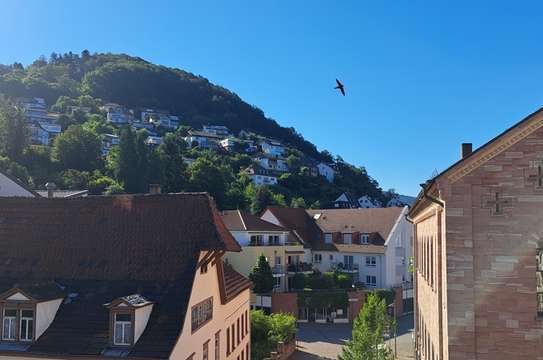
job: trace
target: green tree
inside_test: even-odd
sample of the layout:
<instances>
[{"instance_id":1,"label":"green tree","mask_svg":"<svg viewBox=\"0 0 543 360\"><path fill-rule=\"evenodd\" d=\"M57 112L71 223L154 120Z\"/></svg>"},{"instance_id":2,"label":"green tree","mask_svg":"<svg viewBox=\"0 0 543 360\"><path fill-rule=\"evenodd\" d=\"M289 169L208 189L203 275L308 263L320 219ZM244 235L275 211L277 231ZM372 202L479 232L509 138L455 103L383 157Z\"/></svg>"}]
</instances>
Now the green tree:
<instances>
[{"instance_id":1,"label":"green tree","mask_svg":"<svg viewBox=\"0 0 543 360\"><path fill-rule=\"evenodd\" d=\"M164 191L169 193L182 191L186 185L186 167L183 160L183 154L186 149L186 142L175 134L169 133L163 137L162 143L151 156L150 167L158 170L150 170L150 176L153 177L157 172L160 174L159 178L153 178L153 182L161 183Z\"/></svg>"},{"instance_id":2,"label":"green tree","mask_svg":"<svg viewBox=\"0 0 543 360\"><path fill-rule=\"evenodd\" d=\"M262 310L254 310L250 312L251 328L251 358L255 360L261 360L270 357L270 353L276 349L279 342L287 343L294 340L296 332L296 319L293 315L284 313L277 313L266 316Z\"/></svg>"},{"instance_id":3,"label":"green tree","mask_svg":"<svg viewBox=\"0 0 543 360\"><path fill-rule=\"evenodd\" d=\"M370 293L361 311L353 323L352 338L342 349L342 353L339 358L341 360L386 360L393 359L392 352L385 346L385 334L387 329L391 324L386 312L386 303L384 299L380 299L377 295Z\"/></svg>"},{"instance_id":4,"label":"green tree","mask_svg":"<svg viewBox=\"0 0 543 360\"><path fill-rule=\"evenodd\" d=\"M146 150L142 150L145 146L144 137L141 133L136 136L130 127L124 127L121 131L119 146L113 164L115 177L123 186L127 193L143 193L148 191L147 175Z\"/></svg>"},{"instance_id":5,"label":"green tree","mask_svg":"<svg viewBox=\"0 0 543 360\"><path fill-rule=\"evenodd\" d=\"M192 191L205 191L210 193L216 201L219 208L222 208L226 199L225 195L228 188L228 184L234 179L230 167L220 163L215 155L205 153L204 155L199 157L188 169L189 177L189 186Z\"/></svg>"},{"instance_id":6,"label":"green tree","mask_svg":"<svg viewBox=\"0 0 543 360\"><path fill-rule=\"evenodd\" d=\"M4 98L0 98L0 150L11 159L15 161L19 161L23 153L29 142L29 136L26 125L24 115L21 109L20 109Z\"/></svg>"},{"instance_id":7,"label":"green tree","mask_svg":"<svg viewBox=\"0 0 543 360\"><path fill-rule=\"evenodd\" d=\"M78 125L73 125L55 138L52 153L53 158L60 163L63 169L74 169L84 171L91 171L99 167L101 159L101 140L97 134L84 129Z\"/></svg>"},{"instance_id":8,"label":"green tree","mask_svg":"<svg viewBox=\"0 0 543 360\"><path fill-rule=\"evenodd\" d=\"M298 198L294 198L291 200L291 204L290 206L294 208L307 208L305 200L301 197L296 197Z\"/></svg>"},{"instance_id":9,"label":"green tree","mask_svg":"<svg viewBox=\"0 0 543 360\"><path fill-rule=\"evenodd\" d=\"M275 280L270 266L265 256L261 254L255 266L249 276L254 285L253 291L257 294L261 294L268 293L272 291L275 284Z\"/></svg>"}]
</instances>

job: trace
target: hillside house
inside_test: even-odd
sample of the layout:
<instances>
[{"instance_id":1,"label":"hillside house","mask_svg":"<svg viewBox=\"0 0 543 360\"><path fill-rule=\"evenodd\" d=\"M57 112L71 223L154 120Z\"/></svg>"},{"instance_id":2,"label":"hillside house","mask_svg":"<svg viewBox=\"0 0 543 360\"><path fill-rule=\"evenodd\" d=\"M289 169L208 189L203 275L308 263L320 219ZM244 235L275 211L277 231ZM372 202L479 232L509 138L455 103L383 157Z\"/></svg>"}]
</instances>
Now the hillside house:
<instances>
[{"instance_id":1,"label":"hillside house","mask_svg":"<svg viewBox=\"0 0 543 360\"><path fill-rule=\"evenodd\" d=\"M278 182L278 178L281 174L276 171L265 169L257 165L252 165L243 171L251 180L255 185L276 185Z\"/></svg>"},{"instance_id":2,"label":"hillside house","mask_svg":"<svg viewBox=\"0 0 543 360\"><path fill-rule=\"evenodd\" d=\"M108 122L119 125L132 123L134 121L134 117L132 113L127 109L121 106L114 104L108 104L110 105L105 107L107 107L107 112L106 117Z\"/></svg>"},{"instance_id":3,"label":"hillside house","mask_svg":"<svg viewBox=\"0 0 543 360\"><path fill-rule=\"evenodd\" d=\"M203 132L201 131L189 130L188 135L185 140L190 147L195 147L195 146L206 149L217 149L219 145L218 146L218 142L222 139L221 136L216 135L211 133Z\"/></svg>"},{"instance_id":4,"label":"hillside house","mask_svg":"<svg viewBox=\"0 0 543 360\"><path fill-rule=\"evenodd\" d=\"M339 197L334 200L334 207L342 209L347 208L358 208L359 204L355 197L351 194L347 192L343 192Z\"/></svg>"},{"instance_id":5,"label":"hillside house","mask_svg":"<svg viewBox=\"0 0 543 360\"><path fill-rule=\"evenodd\" d=\"M221 148L229 152L233 151L238 143L235 138L229 137L228 138L221 140L218 143Z\"/></svg>"},{"instance_id":6,"label":"hillside house","mask_svg":"<svg viewBox=\"0 0 543 360\"><path fill-rule=\"evenodd\" d=\"M335 171L334 168L329 165L322 162L318 164L317 163L318 173L319 175L325 177L328 182L333 183L335 175Z\"/></svg>"},{"instance_id":7,"label":"hillside house","mask_svg":"<svg viewBox=\"0 0 543 360\"><path fill-rule=\"evenodd\" d=\"M230 133L229 129L225 126L219 125L204 125L202 129L202 132L215 135L220 137L222 138L227 137L231 134Z\"/></svg>"},{"instance_id":8,"label":"hillside house","mask_svg":"<svg viewBox=\"0 0 543 360\"><path fill-rule=\"evenodd\" d=\"M168 111L163 111L150 109L146 109L141 111L140 120L142 124L151 124L158 127L158 126L162 127L166 129L173 130L177 129L180 125L180 118L174 115L170 115Z\"/></svg>"},{"instance_id":9,"label":"hillside house","mask_svg":"<svg viewBox=\"0 0 543 360\"><path fill-rule=\"evenodd\" d=\"M360 208L378 208L382 207L382 205L380 201L372 198L366 195L364 195L358 199L358 203Z\"/></svg>"},{"instance_id":10,"label":"hillside house","mask_svg":"<svg viewBox=\"0 0 543 360\"><path fill-rule=\"evenodd\" d=\"M257 162L263 169L275 171L280 172L288 172L289 168L286 162L286 159L278 157L266 155L267 154L260 154L253 157L253 161Z\"/></svg>"},{"instance_id":11,"label":"hillside house","mask_svg":"<svg viewBox=\"0 0 543 360\"><path fill-rule=\"evenodd\" d=\"M61 127L60 125L48 122L38 121L40 122L33 122L28 125L30 136L31 143L37 145L43 145L47 146L52 145L54 138L61 133Z\"/></svg>"},{"instance_id":12,"label":"hillside house","mask_svg":"<svg viewBox=\"0 0 543 360\"><path fill-rule=\"evenodd\" d=\"M285 151L285 147L278 141L270 139L265 139L260 141L258 143L261 148L263 153L267 155L275 157L282 157Z\"/></svg>"},{"instance_id":13,"label":"hillside house","mask_svg":"<svg viewBox=\"0 0 543 360\"><path fill-rule=\"evenodd\" d=\"M397 207L412 206L417 198L405 195L399 195L395 197L388 201L387 206L388 207Z\"/></svg>"},{"instance_id":14,"label":"hillside house","mask_svg":"<svg viewBox=\"0 0 543 360\"><path fill-rule=\"evenodd\" d=\"M119 145L120 141L120 137L118 135L110 134L103 134L102 137L102 154L103 156L107 156L112 147L115 146Z\"/></svg>"},{"instance_id":15,"label":"hillside house","mask_svg":"<svg viewBox=\"0 0 543 360\"><path fill-rule=\"evenodd\" d=\"M113 357L131 359L248 359L250 351L249 290L251 282L222 262L225 251L241 251L240 247L227 230L210 197L205 194L175 194L171 195L135 195L66 199L3 199L0 214L2 221L2 251L0 255L0 311L3 325L0 330L0 359L101 359Z\"/></svg>"},{"instance_id":16,"label":"hillside house","mask_svg":"<svg viewBox=\"0 0 543 360\"><path fill-rule=\"evenodd\" d=\"M148 146L153 148L159 146L161 143L162 145L162 137L156 136L148 136L145 140L145 144Z\"/></svg>"},{"instance_id":17,"label":"hillside house","mask_svg":"<svg viewBox=\"0 0 543 360\"><path fill-rule=\"evenodd\" d=\"M32 98L28 99L18 99L19 104L23 107L25 116L28 122L46 122L50 121L48 116L47 105L43 98Z\"/></svg>"}]
</instances>

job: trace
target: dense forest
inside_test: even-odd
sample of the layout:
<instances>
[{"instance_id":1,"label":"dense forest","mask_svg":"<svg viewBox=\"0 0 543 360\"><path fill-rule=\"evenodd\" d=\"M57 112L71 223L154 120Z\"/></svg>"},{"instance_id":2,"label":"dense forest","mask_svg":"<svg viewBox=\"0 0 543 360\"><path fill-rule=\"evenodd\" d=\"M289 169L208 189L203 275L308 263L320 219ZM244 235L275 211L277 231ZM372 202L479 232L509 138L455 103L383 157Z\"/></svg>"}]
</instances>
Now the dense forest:
<instances>
[{"instance_id":1,"label":"dense forest","mask_svg":"<svg viewBox=\"0 0 543 360\"><path fill-rule=\"evenodd\" d=\"M257 212L267 205L274 204L307 207L325 207L345 190L357 196L367 195L384 202L394 195L393 191L383 192L376 181L362 168L345 163L339 156L334 158L328 151L320 151L292 128L281 127L275 120L266 118L262 110L246 103L229 90L211 83L206 79L182 70L155 65L139 58L112 54L91 54L84 50L81 54L52 54L48 59L43 56L26 67L19 63L0 65L0 169L10 173L35 188L43 188L46 181L54 181L60 188L73 189L87 188L94 194L134 193L147 191L148 183L160 183L167 192L190 191L207 191L212 194L221 208L242 208ZM183 140L189 128L199 129L204 124L225 125L235 134L242 130L280 140L289 147L286 156L291 170L280 177L278 186L254 186L242 171L252 163L252 158L243 152L220 153L193 148ZM150 148L144 142L147 136L145 130L135 131L129 127L117 127L107 122L101 106L107 102L114 102L130 108L148 108L163 109L181 117L182 127L174 132L164 133L162 145ZM63 114L57 119L63 130L51 146L31 145L23 111L17 103L17 98L38 97L45 99L51 110ZM307 159L335 163L338 172L334 183L328 183L324 178L311 176L305 166ZM102 134L119 134L121 143L106 155L102 154ZM196 160L189 166L182 160L187 157ZM78 107L91 109L85 113L78 111Z\"/></svg>"}]
</instances>

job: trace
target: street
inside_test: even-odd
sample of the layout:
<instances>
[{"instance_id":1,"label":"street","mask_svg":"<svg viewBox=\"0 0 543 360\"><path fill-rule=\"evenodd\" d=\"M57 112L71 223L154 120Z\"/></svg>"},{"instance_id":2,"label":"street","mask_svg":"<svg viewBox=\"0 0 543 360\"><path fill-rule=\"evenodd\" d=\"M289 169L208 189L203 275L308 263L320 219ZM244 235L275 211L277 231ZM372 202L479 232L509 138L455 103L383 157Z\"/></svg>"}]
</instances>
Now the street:
<instances>
[{"instance_id":1,"label":"street","mask_svg":"<svg viewBox=\"0 0 543 360\"><path fill-rule=\"evenodd\" d=\"M310 323L308 324L300 324L297 335L297 350L291 359L296 360L337 359L345 342L351 338L351 324L320 324ZM413 342L412 338L413 328L413 315L410 314L398 319L398 327L396 343L398 354L398 359L403 360L407 360L414 359ZM391 339L387 342L391 349L394 349L394 339Z\"/></svg>"}]
</instances>

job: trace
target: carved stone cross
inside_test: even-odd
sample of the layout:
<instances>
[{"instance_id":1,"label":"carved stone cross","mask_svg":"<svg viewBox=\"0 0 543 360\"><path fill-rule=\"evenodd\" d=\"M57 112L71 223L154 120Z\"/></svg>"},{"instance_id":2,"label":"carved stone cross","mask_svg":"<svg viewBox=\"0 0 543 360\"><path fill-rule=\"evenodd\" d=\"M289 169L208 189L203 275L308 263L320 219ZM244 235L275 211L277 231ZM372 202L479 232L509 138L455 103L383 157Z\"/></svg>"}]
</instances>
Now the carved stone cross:
<instances>
[{"instance_id":1,"label":"carved stone cross","mask_svg":"<svg viewBox=\"0 0 543 360\"><path fill-rule=\"evenodd\" d=\"M499 215L503 214L503 209L512 207L512 199L508 197L503 197L503 195L498 192L494 192L491 200L487 200L484 204L485 208L490 208L492 212L493 215Z\"/></svg>"}]
</instances>

